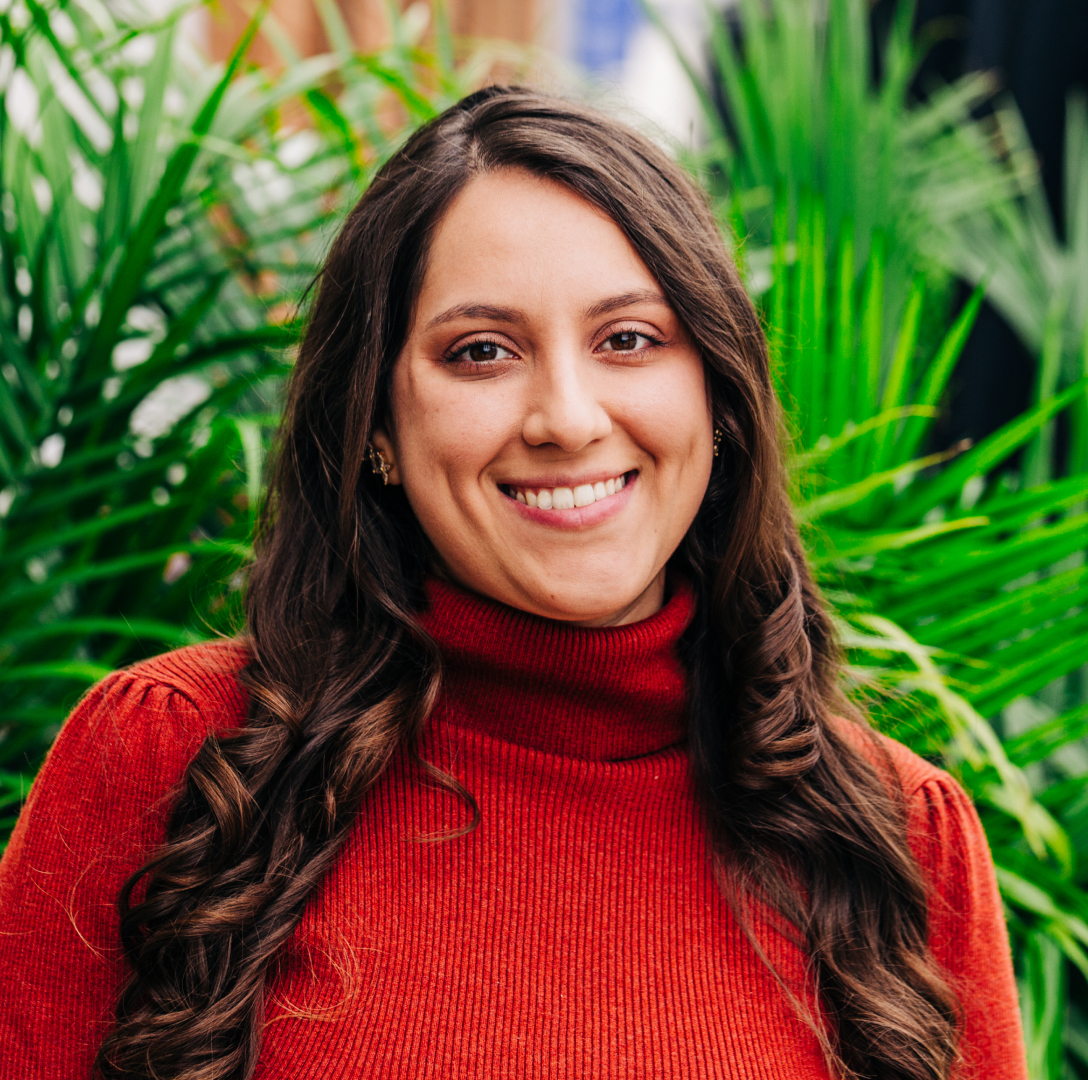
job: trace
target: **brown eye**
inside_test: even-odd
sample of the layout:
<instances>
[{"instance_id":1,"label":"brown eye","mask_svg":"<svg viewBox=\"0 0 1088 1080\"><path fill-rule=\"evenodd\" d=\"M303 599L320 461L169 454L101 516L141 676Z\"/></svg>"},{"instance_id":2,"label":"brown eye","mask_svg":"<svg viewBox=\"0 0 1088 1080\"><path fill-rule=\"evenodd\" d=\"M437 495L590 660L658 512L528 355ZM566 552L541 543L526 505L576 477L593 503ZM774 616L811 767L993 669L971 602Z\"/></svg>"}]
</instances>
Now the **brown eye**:
<instances>
[{"instance_id":1,"label":"brown eye","mask_svg":"<svg viewBox=\"0 0 1088 1080\"><path fill-rule=\"evenodd\" d=\"M605 351L624 352L640 351L655 343L647 335L631 330L623 330L611 334L600 347Z\"/></svg>"},{"instance_id":2,"label":"brown eye","mask_svg":"<svg viewBox=\"0 0 1088 1080\"><path fill-rule=\"evenodd\" d=\"M495 342L486 340L479 340L467 344L448 356L448 360L484 365L511 358L515 355L508 349Z\"/></svg>"},{"instance_id":3,"label":"brown eye","mask_svg":"<svg viewBox=\"0 0 1088 1080\"><path fill-rule=\"evenodd\" d=\"M482 341L471 344L465 353L465 357L473 361L482 363L494 361L498 356L498 346L492 342Z\"/></svg>"},{"instance_id":4,"label":"brown eye","mask_svg":"<svg viewBox=\"0 0 1088 1080\"><path fill-rule=\"evenodd\" d=\"M614 351L632 351L638 347L640 335L630 331L624 331L611 335L609 341Z\"/></svg>"}]
</instances>

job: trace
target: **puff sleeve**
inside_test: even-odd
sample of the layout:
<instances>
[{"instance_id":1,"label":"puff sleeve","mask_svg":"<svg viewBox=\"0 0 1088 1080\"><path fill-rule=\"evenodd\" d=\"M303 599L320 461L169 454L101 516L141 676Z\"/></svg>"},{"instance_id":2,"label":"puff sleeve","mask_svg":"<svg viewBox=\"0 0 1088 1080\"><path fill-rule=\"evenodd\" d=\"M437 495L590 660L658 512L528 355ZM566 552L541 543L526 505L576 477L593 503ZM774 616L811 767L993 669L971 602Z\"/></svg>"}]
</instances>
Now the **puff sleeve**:
<instances>
[{"instance_id":1,"label":"puff sleeve","mask_svg":"<svg viewBox=\"0 0 1088 1080\"><path fill-rule=\"evenodd\" d=\"M163 837L170 793L207 732L195 703L182 693L132 672L117 672L87 694L63 728L33 786L0 867L0 1079L59 1080L90 1077L94 1055L108 1029L124 971L119 945L116 900L123 882L148 857Z\"/></svg>"},{"instance_id":2,"label":"puff sleeve","mask_svg":"<svg viewBox=\"0 0 1088 1080\"><path fill-rule=\"evenodd\" d=\"M949 775L931 768L929 777L908 796L908 826L911 845L929 886L930 940L935 956L949 974L960 999L963 1016L961 1048L964 1060L957 1075L965 1080L1027 1080L1027 1070L1009 941L994 869L984 831L973 804L961 788Z\"/></svg>"}]
</instances>

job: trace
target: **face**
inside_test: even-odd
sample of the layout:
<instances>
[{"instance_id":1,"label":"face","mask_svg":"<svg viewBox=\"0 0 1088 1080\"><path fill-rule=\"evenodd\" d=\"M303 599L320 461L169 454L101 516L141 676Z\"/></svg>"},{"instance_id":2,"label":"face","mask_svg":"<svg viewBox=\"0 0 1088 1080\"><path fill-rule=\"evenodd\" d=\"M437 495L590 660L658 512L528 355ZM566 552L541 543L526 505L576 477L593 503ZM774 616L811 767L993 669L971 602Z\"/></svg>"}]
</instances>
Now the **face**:
<instances>
[{"instance_id":1,"label":"face","mask_svg":"<svg viewBox=\"0 0 1088 1080\"><path fill-rule=\"evenodd\" d=\"M512 169L478 176L457 196L436 231L409 335L393 369L390 413L373 438L437 552L442 571L463 587L534 614L585 625L617 625L648 617L664 603L665 565L694 519L707 487L712 461L712 422L702 362L653 277L613 220L562 186Z\"/></svg>"}]
</instances>

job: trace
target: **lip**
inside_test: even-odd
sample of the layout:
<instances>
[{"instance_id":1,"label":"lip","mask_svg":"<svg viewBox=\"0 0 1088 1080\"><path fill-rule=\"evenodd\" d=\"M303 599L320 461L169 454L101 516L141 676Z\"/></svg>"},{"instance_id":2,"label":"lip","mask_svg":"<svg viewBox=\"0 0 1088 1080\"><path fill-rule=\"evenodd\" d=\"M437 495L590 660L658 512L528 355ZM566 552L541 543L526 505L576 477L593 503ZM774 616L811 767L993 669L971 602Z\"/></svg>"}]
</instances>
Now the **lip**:
<instances>
[{"instance_id":1,"label":"lip","mask_svg":"<svg viewBox=\"0 0 1088 1080\"><path fill-rule=\"evenodd\" d=\"M556 528L571 529L583 528L598 524L620 513L629 502L633 492L637 487L640 475L637 471L622 474L629 477L621 491L605 499L586 506L563 510L549 509L545 510L520 503L500 491L500 496L509 507L523 518L531 522ZM601 481L621 474L611 473L592 479L578 479L573 483L565 480L553 483L521 482L507 486L528 487L551 487L570 486Z\"/></svg>"}]
</instances>

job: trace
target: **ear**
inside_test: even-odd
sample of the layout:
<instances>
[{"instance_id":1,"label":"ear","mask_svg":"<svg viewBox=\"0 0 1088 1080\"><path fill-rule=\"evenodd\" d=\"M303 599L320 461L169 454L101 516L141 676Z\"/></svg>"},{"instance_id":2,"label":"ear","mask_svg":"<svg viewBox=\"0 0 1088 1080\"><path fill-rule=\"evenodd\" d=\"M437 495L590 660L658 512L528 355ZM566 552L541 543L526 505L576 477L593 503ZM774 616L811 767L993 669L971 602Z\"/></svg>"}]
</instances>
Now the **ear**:
<instances>
[{"instance_id":1,"label":"ear","mask_svg":"<svg viewBox=\"0 0 1088 1080\"><path fill-rule=\"evenodd\" d=\"M383 459L390 467L387 480L391 484L402 484L397 463L398 459L394 440L387 429L387 424L383 422L373 429L369 443L381 454Z\"/></svg>"}]
</instances>

